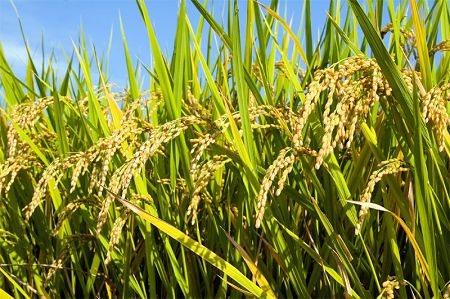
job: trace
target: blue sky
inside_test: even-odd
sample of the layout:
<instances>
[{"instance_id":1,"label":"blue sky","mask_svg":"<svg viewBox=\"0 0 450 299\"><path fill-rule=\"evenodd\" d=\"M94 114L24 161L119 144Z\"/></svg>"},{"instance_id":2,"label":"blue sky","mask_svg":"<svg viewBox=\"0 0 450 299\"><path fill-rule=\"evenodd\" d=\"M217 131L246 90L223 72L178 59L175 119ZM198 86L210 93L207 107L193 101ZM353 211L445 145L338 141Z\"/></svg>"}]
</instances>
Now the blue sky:
<instances>
[{"instance_id":1,"label":"blue sky","mask_svg":"<svg viewBox=\"0 0 450 299\"><path fill-rule=\"evenodd\" d=\"M119 13L122 18L129 47L132 57L136 60L139 56L143 62L149 65L150 61L150 51L145 28L135 1L131 0L96 0L92 1L82 0L18 0L14 2L25 30L25 34L36 62L42 62L41 54L42 36L44 40L44 48L47 56L53 49L58 60L57 70L63 72L65 65L64 50L69 56L73 49L72 40L76 42L82 25L87 44L94 44L98 54L107 49L111 30L113 31L112 47L110 57L110 81L116 83L123 88L126 83L126 71L119 25ZM15 12L9 0L0 0L0 40L8 60L12 64L15 71L19 76L25 72L26 54ZM175 31L179 0L151 0L146 1L152 23L155 29L161 48L166 52L171 52ZM314 0L312 6L313 22L312 27L316 38L326 15L329 0ZM294 31L298 26L298 21L301 17L302 1L298 0L280 0L281 14L286 8L288 20L292 18ZM192 24L196 26L199 15L193 5L188 0L187 11ZM215 0L215 16L222 20L224 8L228 2L224 0ZM242 21L245 22L246 1L239 1ZM269 0L263 0L259 2L267 4Z\"/></svg>"}]
</instances>

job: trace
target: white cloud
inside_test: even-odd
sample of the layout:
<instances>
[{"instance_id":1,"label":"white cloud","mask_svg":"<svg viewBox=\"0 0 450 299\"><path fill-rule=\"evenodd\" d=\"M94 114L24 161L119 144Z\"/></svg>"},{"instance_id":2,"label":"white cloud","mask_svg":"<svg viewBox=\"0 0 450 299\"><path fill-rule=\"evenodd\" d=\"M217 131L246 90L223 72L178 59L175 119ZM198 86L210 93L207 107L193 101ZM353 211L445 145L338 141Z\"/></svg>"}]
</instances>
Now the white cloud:
<instances>
[{"instance_id":1,"label":"white cloud","mask_svg":"<svg viewBox=\"0 0 450 299\"><path fill-rule=\"evenodd\" d=\"M28 58L26 48L24 45L19 44L15 42L7 41L3 41L2 43L3 51L6 57L7 61L11 64L22 67L26 66L26 65Z\"/></svg>"},{"instance_id":2,"label":"white cloud","mask_svg":"<svg viewBox=\"0 0 450 299\"><path fill-rule=\"evenodd\" d=\"M28 61L28 56L27 51L25 45L17 42L6 40L8 41L1 41L4 54L14 73L19 77L23 77L26 72L26 68ZM67 63L60 51L55 50L56 62L53 56L52 66L56 74L59 75L64 74L67 68ZM43 60L40 46L36 46L32 45L30 48L30 52L33 62L38 70L38 72L41 68ZM51 49L45 49L45 60L46 68L48 65L48 60L51 53Z\"/></svg>"}]
</instances>

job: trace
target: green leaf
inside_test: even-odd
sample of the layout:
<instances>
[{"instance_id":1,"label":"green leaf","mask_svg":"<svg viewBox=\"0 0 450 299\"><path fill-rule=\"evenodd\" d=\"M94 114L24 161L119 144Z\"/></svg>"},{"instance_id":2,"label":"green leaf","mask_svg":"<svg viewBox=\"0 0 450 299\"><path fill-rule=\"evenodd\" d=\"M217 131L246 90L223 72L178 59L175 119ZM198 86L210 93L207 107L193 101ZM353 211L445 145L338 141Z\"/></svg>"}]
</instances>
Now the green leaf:
<instances>
[{"instance_id":1,"label":"green leaf","mask_svg":"<svg viewBox=\"0 0 450 299\"><path fill-rule=\"evenodd\" d=\"M177 241L182 245L196 254L200 257L226 274L237 282L245 289L250 292L255 296L261 298L271 298L270 294L265 294L263 290L256 285L233 266L210 250L176 228L168 223L148 213L130 202L123 200L118 196L115 198L120 201L122 204L166 234Z\"/></svg>"}]
</instances>

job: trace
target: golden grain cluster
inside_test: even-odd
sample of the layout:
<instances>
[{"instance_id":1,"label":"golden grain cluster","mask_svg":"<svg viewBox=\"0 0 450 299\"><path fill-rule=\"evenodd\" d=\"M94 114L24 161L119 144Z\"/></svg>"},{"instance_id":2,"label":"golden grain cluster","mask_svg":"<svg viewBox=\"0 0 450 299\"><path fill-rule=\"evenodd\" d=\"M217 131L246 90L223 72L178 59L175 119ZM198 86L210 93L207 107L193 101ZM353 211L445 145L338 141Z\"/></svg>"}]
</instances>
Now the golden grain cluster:
<instances>
[{"instance_id":1,"label":"golden grain cluster","mask_svg":"<svg viewBox=\"0 0 450 299\"><path fill-rule=\"evenodd\" d=\"M337 147L341 149L350 147L359 130L359 122L365 121L371 108L383 97L391 96L392 91L382 73L380 68L375 59L370 59L362 55L358 55L342 61L339 65L330 67L326 69L317 71L312 82L308 86L305 101L300 112L300 117L294 125L293 145L297 147L303 144L303 129L315 107L320 103L322 93L327 94L322 114L324 134L322 138L322 144L316 159L316 170L322 165L324 158L328 155ZM405 70L401 73L411 91L413 87L412 83L413 73Z\"/></svg>"},{"instance_id":2,"label":"golden grain cluster","mask_svg":"<svg viewBox=\"0 0 450 299\"><path fill-rule=\"evenodd\" d=\"M383 289L383 298L390 299L395 299L394 290L398 290L400 287L400 282L394 277L393 277L388 280L384 281L382 285Z\"/></svg>"},{"instance_id":3,"label":"golden grain cluster","mask_svg":"<svg viewBox=\"0 0 450 299\"><path fill-rule=\"evenodd\" d=\"M108 188L98 216L96 232L99 234L105 222L115 194L125 199L133 177L137 176L147 161L157 153L164 155L164 145L175 139L186 130L195 126L206 127L206 132L192 130L199 137L190 139L191 149L191 174L194 185L187 213L193 223L198 217L198 206L203 192L215 172L231 160L221 155L209 157L206 153L208 148L219 140L221 145L228 146L223 135L229 126L228 117L224 115L211 122L212 115L188 89L185 105L193 114L156 126L135 115L139 109L150 107L148 115L152 114L164 100L160 90L153 91L147 99L141 98L130 103L124 112L118 129L113 129L111 135L100 139L85 151L71 154L64 158L55 158L44 170L36 186L32 199L24 210L24 218L28 220L45 197L49 187L57 188L59 180L71 169L70 193L75 191L80 177L88 175L90 182L88 193L96 188L98 196L102 197L104 188ZM274 107L270 105L257 105L253 97L249 112L253 130L272 129L291 137L292 145L280 150L276 158L267 169L261 183L257 199L256 228L261 224L270 190L276 197L280 195L294 165L302 155L315 158L315 167L320 168L325 158L337 148L342 149L349 148L358 134L360 122L364 122L372 108L383 97L391 97L391 88L384 78L376 60L359 55L347 59L338 64L316 72L311 83L306 87L305 100L297 113L288 107ZM42 115L54 102L52 97L16 106L12 116L13 125L8 128L8 158L0 167L0 189L7 193L19 171L42 165L29 145L19 140L20 130L31 131L31 138L37 145L44 140L51 143L55 136L40 120ZM423 98L421 106L424 119L432 124L441 150L443 149L444 133L450 123L450 119L445 109L450 96L450 83L432 88ZM360 198L361 202L369 202L376 183L380 181L383 175L405 171L399 160L392 159L380 164L379 169L374 172ZM323 128L320 145L317 150L304 146L304 140L310 140L311 136L305 136L305 127L314 111L320 111ZM60 215L60 220L55 228L55 233L61 228L62 222L82 204L87 203L84 199L67 203ZM112 248L118 241L118 236L127 218L121 216L115 222L110 244ZM413 90L413 77L421 74L403 70L403 78L409 88ZM363 207L359 214L359 220L355 231L358 235L369 208ZM118 155L123 161L120 168L110 169L111 160ZM240 122L240 114L232 113L234 120ZM259 74L254 66L255 77ZM69 97L62 100L70 103ZM282 70L282 63L277 66ZM272 187L276 179L276 186Z\"/></svg>"},{"instance_id":4,"label":"golden grain cluster","mask_svg":"<svg viewBox=\"0 0 450 299\"><path fill-rule=\"evenodd\" d=\"M375 185L386 175L393 174L409 170L405 167L403 162L397 159L391 159L379 163L377 167L378 169L373 172L369 178L369 181L366 187L362 193L360 197L360 201L364 203L369 203L371 200L372 194L375 188ZM359 217L358 222L355 229L355 234L357 235L360 233L362 225L369 211L369 206L363 206L359 212Z\"/></svg>"},{"instance_id":5,"label":"golden grain cluster","mask_svg":"<svg viewBox=\"0 0 450 299\"><path fill-rule=\"evenodd\" d=\"M97 140L82 151L70 152L65 156L56 156L46 165L31 146L45 144L56 152L55 133L42 119L47 110L54 106L55 100L50 97L16 106L11 116L7 137L8 147L7 158L0 166L0 191L7 195L19 173L35 168L44 168L37 179L32 197L23 210L24 219L28 222L39 205L66 179L70 188L61 191L66 198L62 207L56 207L58 218L53 227L53 236L57 236L65 224L76 211L83 207L98 210L96 226L92 236L98 238L107 222L111 218L108 249L104 262L107 266L113 259L113 253L120 240L122 232L129 218L129 211L125 209L115 209L113 214L111 208L116 197L124 199L129 197L138 202L156 203L150 195L133 194L133 179L138 180L148 174L142 172L153 158L159 156L169 160L168 143L186 137L190 155L189 172L190 180L177 176L175 186L170 178L158 177L154 183L174 187L181 196L179 203L186 206L185 221L192 224L201 219L202 205L212 205L213 201L208 189L210 182L216 178L219 185L223 185L228 163L237 165L234 160L225 154L214 154L211 148L217 146L235 154L236 149L227 138L227 132L230 128L230 115L215 115L203 100L198 99L189 88L182 104L188 115L156 125L150 120L152 114L163 108L164 98L160 89L144 93L138 99L131 101L124 95L117 94L115 100L124 102L125 106L118 127L107 105L102 106L111 134ZM310 83L305 87L304 100L298 108L285 106L276 107L268 104L259 104L250 92L248 113L253 134L263 136L273 131L281 136L284 146L273 152L273 161L263 161L268 166L258 178L260 185L256 197L254 226L260 229L270 198L280 197L286 184L297 179L298 172L293 174L294 167L319 169L327 161L327 157L334 152L350 150L356 139L364 143L360 135L360 125L373 114L383 113L380 102L392 96L392 90L385 78L376 60L362 55L357 55L315 72ZM434 87L420 99L421 113L426 123L430 123L442 152L445 137L450 121L446 108L450 98L450 83L445 83ZM359 197L361 203L370 203L376 185L384 176L409 170L400 159L390 159L379 163ZM51 266L45 278L45 285L49 282L56 271L62 268L69 254L69 247L65 247ZM385 298L393 298L394 290L399 288L397 280L389 280L382 284ZM414 90L413 81L421 73L403 70L402 76L410 91ZM363 223L369 212L369 207L362 205L355 230L356 235L360 234ZM85 196L73 199L70 195L77 192L84 185L79 181L88 179L89 183ZM232 111L231 116L243 135L240 112ZM320 122L319 135L312 135L311 120ZM79 117L86 117L86 100L77 103L81 107ZM259 81L263 80L258 66L253 65L253 74ZM278 63L276 69L287 76L286 65ZM62 101L72 106L72 99L63 96ZM411 41L415 37L407 32L401 33ZM432 51L446 50L447 45L443 44ZM236 218L239 212L234 205L231 209ZM76 132L67 131L67 135L70 139ZM23 137L24 132L30 137L28 143ZM392 27L387 26L385 32L391 31ZM248 218L243 216L247 228Z\"/></svg>"}]
</instances>

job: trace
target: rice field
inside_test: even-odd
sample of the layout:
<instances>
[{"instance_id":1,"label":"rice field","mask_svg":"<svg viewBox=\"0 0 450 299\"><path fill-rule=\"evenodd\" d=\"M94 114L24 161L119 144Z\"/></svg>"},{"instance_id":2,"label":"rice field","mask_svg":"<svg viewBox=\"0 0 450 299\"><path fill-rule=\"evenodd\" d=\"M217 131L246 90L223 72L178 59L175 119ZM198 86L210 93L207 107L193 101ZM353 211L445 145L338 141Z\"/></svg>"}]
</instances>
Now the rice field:
<instances>
[{"instance_id":1,"label":"rice field","mask_svg":"<svg viewBox=\"0 0 450 299\"><path fill-rule=\"evenodd\" d=\"M39 67L30 54L24 79L15 74L0 45L0 298L190 298L259 297L276 298L450 298L450 163L450 104L450 3L446 1L330 1L328 18L315 41L310 17L315 1L303 0L300 28L291 28L287 19L279 13L277 0L267 6L252 0L247 0L246 23L240 23L237 0L228 4L225 21L216 19L210 5L192 0L201 17L194 29L181 0L172 56L161 49L144 0L135 1L146 28L153 62L137 66L130 55L126 39L126 28L121 28L123 43L112 46L123 47L128 84L119 91L108 79L106 61L87 45L82 32L69 57L64 75L57 76L51 62ZM150 90L142 89L141 71L150 75Z\"/></svg>"}]
</instances>

